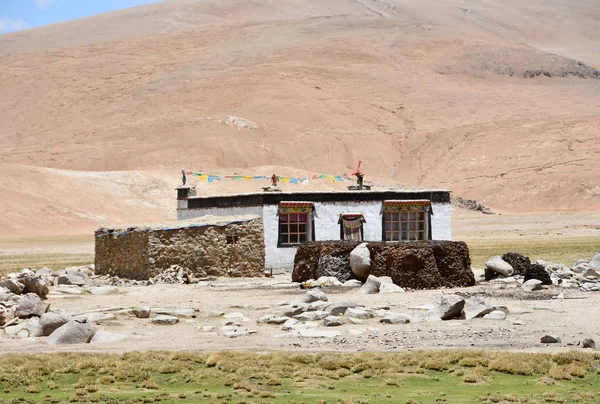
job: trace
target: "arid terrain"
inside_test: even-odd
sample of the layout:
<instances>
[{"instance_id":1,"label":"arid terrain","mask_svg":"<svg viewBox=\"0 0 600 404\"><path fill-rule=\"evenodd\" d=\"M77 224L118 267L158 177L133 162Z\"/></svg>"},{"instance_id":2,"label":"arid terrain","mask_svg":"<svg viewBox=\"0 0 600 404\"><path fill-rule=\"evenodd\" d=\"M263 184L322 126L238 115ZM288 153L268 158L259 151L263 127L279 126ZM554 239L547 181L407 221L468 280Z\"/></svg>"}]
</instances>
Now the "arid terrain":
<instances>
[{"instance_id":1,"label":"arid terrain","mask_svg":"<svg viewBox=\"0 0 600 404\"><path fill-rule=\"evenodd\" d=\"M214 1L169 0L158 3L0 36L0 116L0 236L17 236L88 233L100 224L172 219L174 215L173 193L182 167L221 174L250 173L290 175L351 173L360 159L368 179L381 186L450 188L456 195L475 199L499 212L587 212L600 210L599 164L600 58L600 7L597 1L466 1L348 0ZM201 193L259 189L263 184L222 183L200 189ZM225 119L233 116L249 120L242 128ZM308 186L330 187L321 183Z\"/></svg>"},{"instance_id":2,"label":"arid terrain","mask_svg":"<svg viewBox=\"0 0 600 404\"><path fill-rule=\"evenodd\" d=\"M591 259L600 238L600 39L600 5L599 1L389 0L168 0L158 3L0 36L0 262L15 268L51 266L51 258L61 254L60 262L92 263L92 231L101 225L174 220L181 168L218 175L277 175L309 178L316 174L349 175L361 159L366 181L379 188L443 188L492 208L493 216L453 206L453 237L475 247L472 263L479 268L489 256L515 249L522 243L532 259L558 260L571 267L578 258ZM553 286L525 295L517 283L494 282L455 290L410 291L396 294L358 295L355 290L323 289L332 301L351 300L373 309L381 306L416 317L424 310L414 307L438 303L441 294L450 292L479 297L509 312L505 320L476 319L387 325L375 318L338 327L336 338L283 337L279 326L256 323L260 316L278 312L278 303L296 301L305 291L290 283L289 274L277 274L275 278L210 280L194 285L125 286L108 295L59 293L53 288L47 302L74 315L94 310L111 314L96 326L125 336L125 340L102 345L50 346L40 339L1 334L1 352L172 350L375 350L379 351L456 348L550 351L572 349L585 338L600 340L600 326L589 317L600 301L600 293ZM194 317L181 316L178 324L163 327L133 316L128 309L141 306L196 309ZM258 191L268 180L199 182L188 176L200 195ZM225 318L212 316L210 311L241 312L254 333L232 340L220 334ZM343 189L350 183L316 180L307 185L283 184L284 190ZM561 336L561 342L550 346L539 342L546 333ZM115 305L124 309L113 317Z\"/></svg>"}]
</instances>

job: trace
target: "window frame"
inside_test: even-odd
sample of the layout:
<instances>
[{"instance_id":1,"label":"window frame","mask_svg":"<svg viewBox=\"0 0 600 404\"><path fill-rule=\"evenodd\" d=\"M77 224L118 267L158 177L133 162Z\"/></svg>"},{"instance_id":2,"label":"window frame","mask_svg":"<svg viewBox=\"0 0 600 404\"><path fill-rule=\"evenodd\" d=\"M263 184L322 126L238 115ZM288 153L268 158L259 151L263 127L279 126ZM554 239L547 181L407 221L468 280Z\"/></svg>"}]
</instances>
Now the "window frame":
<instances>
[{"instance_id":1,"label":"window frame","mask_svg":"<svg viewBox=\"0 0 600 404\"><path fill-rule=\"evenodd\" d=\"M382 209L382 240L386 242L407 241L419 241L430 240L431 231L430 230L430 200L415 200L413 201L384 201ZM415 234L417 238L410 238ZM422 234L422 239L418 236Z\"/></svg>"},{"instance_id":2,"label":"window frame","mask_svg":"<svg viewBox=\"0 0 600 404\"><path fill-rule=\"evenodd\" d=\"M278 213L277 244L277 248L293 248L305 242L314 240L314 227L313 204L308 203L280 202ZM299 219L300 215L306 215L306 220L304 221L296 220L291 222L282 220L285 216L294 215ZM291 234L294 234L298 236L298 242L289 242ZM298 227L297 232L290 232L291 226L295 223ZM288 223L288 232L282 234L282 229L285 223ZM300 232L299 228L303 223L307 226L304 232ZM300 242L300 235L305 235L306 239ZM284 241L284 236L287 236L287 242Z\"/></svg>"}]
</instances>

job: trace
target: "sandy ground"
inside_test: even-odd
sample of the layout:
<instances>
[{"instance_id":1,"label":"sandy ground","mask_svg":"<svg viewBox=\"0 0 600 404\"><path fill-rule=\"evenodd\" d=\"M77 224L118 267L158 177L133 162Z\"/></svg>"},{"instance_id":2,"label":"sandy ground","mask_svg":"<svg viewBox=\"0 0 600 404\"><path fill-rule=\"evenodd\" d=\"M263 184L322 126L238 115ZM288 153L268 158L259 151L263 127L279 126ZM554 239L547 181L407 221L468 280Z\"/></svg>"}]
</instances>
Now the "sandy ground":
<instances>
[{"instance_id":1,"label":"sandy ground","mask_svg":"<svg viewBox=\"0 0 600 404\"><path fill-rule=\"evenodd\" d=\"M483 298L490 305L507 307L510 313L505 320L474 319L431 322L416 322L399 325L381 324L378 318L363 320L363 324L347 324L337 327L325 327L317 324L316 329L338 331L340 335L333 338L304 338L289 336L276 325L257 324L255 320L266 314L279 314L281 303L296 301L306 292L290 284L288 275L278 275L273 278L253 279L221 279L196 285L161 285L121 288L119 295L64 297L53 296L49 300L52 308L60 308L74 314L117 307L127 308L145 305L155 308L182 308L191 307L197 310L195 318L184 318L176 325L154 325L147 319L138 319L130 314L117 314L116 319L96 325L104 330L125 335L126 339L120 342L94 345L48 346L43 338L23 340L0 338L0 351L5 352L50 352L71 351L120 352L132 350L249 350L254 351L285 350L357 352L362 350L393 351L452 348L495 349L548 352L567 349L576 349L579 342L586 338L600 339L600 324L590 320L591 309L600 303L600 293L554 288L524 294L519 287L508 286L501 283L450 290L434 290L393 294L359 295L356 288L348 291L338 287L324 287L330 301L354 301L370 308L383 307L415 317L425 311L414 308L437 303L443 293L459 293ZM226 313L240 312L249 320L242 324L257 333L232 339L219 335L219 330L227 320L208 316L212 310ZM540 344L540 338L547 334L556 335L563 341L558 344ZM215 332L201 331L203 326L215 326ZM562 292L565 299L551 299Z\"/></svg>"},{"instance_id":2,"label":"sandy ground","mask_svg":"<svg viewBox=\"0 0 600 404\"><path fill-rule=\"evenodd\" d=\"M0 236L44 234L55 232L76 234L106 223L172 219L174 215L173 192L181 167L221 174L272 174L275 166L279 175L350 173L362 159L366 179L424 188L444 188L497 209L513 212L566 212L600 210L599 163L599 67L600 4L596 0L552 1L433 0L424 2L402 0L318 1L169 0L164 2L0 36L0 116ZM246 185L223 184L218 192L244 192ZM226 119L231 116L244 118L251 123L241 128Z\"/></svg>"}]
</instances>

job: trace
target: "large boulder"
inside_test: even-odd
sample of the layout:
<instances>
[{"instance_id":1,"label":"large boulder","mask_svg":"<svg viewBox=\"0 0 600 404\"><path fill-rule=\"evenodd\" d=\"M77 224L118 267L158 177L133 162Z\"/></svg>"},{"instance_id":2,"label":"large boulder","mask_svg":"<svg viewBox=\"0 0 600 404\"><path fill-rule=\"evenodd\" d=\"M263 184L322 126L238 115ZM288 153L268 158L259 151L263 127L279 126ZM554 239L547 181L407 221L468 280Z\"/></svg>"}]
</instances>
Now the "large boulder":
<instances>
[{"instance_id":1,"label":"large boulder","mask_svg":"<svg viewBox=\"0 0 600 404\"><path fill-rule=\"evenodd\" d=\"M37 294L33 293L28 293L20 297L21 298L15 310L15 316L22 318L29 318L33 316L40 316L47 312L49 308L49 304L41 300L41 299Z\"/></svg>"},{"instance_id":2,"label":"large boulder","mask_svg":"<svg viewBox=\"0 0 600 404\"><path fill-rule=\"evenodd\" d=\"M55 330L59 328L73 319L71 315L61 310L53 310L48 312L41 315L39 321L37 325L39 331L36 336L48 336L52 334Z\"/></svg>"},{"instance_id":3,"label":"large boulder","mask_svg":"<svg viewBox=\"0 0 600 404\"><path fill-rule=\"evenodd\" d=\"M85 285L85 281L84 277L76 273L66 273L66 274L58 276L57 279L57 285L72 285L81 286Z\"/></svg>"},{"instance_id":4,"label":"large boulder","mask_svg":"<svg viewBox=\"0 0 600 404\"><path fill-rule=\"evenodd\" d=\"M95 334L95 330L87 320L87 318L83 317L81 318L77 318L70 321L58 328L46 339L46 343L51 345L68 344L72 344L89 343Z\"/></svg>"},{"instance_id":5,"label":"large boulder","mask_svg":"<svg viewBox=\"0 0 600 404\"><path fill-rule=\"evenodd\" d=\"M41 299L45 299L49 291L48 285L46 283L41 277L34 272L30 270L24 270L18 274L17 279L20 283L24 285L23 294L34 293L40 297Z\"/></svg>"},{"instance_id":6,"label":"large boulder","mask_svg":"<svg viewBox=\"0 0 600 404\"><path fill-rule=\"evenodd\" d=\"M374 294L379 293L379 290L381 285L381 281L376 277L372 275L368 275L367 279L363 286L359 289L359 293L364 294Z\"/></svg>"},{"instance_id":7,"label":"large boulder","mask_svg":"<svg viewBox=\"0 0 600 404\"><path fill-rule=\"evenodd\" d=\"M424 319L431 321L444 320L459 319L464 318L464 314L463 310L466 302L461 296L453 294L447 294L441 296L439 305L425 314Z\"/></svg>"},{"instance_id":8,"label":"large boulder","mask_svg":"<svg viewBox=\"0 0 600 404\"><path fill-rule=\"evenodd\" d=\"M512 252L508 252L503 255L502 259L510 265L513 269L515 275L524 275L531 265L531 262L529 258L518 253Z\"/></svg>"},{"instance_id":9,"label":"large boulder","mask_svg":"<svg viewBox=\"0 0 600 404\"><path fill-rule=\"evenodd\" d=\"M552 285L552 281L550 275L546 270L545 267L539 264L534 264L530 266L530 267L526 273L525 272L524 281L526 282L531 279L536 279L542 281L542 285Z\"/></svg>"},{"instance_id":10,"label":"large boulder","mask_svg":"<svg viewBox=\"0 0 600 404\"><path fill-rule=\"evenodd\" d=\"M5 279L0 281L0 287L3 287L10 291L11 293L19 295L22 294L25 287L23 284L15 279Z\"/></svg>"},{"instance_id":11,"label":"large boulder","mask_svg":"<svg viewBox=\"0 0 600 404\"><path fill-rule=\"evenodd\" d=\"M367 246L367 243L362 243L354 248L351 252L349 257L349 261L352 272L357 279L364 280L368 277L370 271L371 265L371 261L370 252Z\"/></svg>"},{"instance_id":12,"label":"large boulder","mask_svg":"<svg viewBox=\"0 0 600 404\"><path fill-rule=\"evenodd\" d=\"M482 317L494 310L494 307L489 306L484 300L478 297L473 296L466 299L463 311L465 319L470 319Z\"/></svg>"},{"instance_id":13,"label":"large boulder","mask_svg":"<svg viewBox=\"0 0 600 404\"><path fill-rule=\"evenodd\" d=\"M514 271L512 266L505 261L499 256L494 256L485 263L486 276L486 280L489 280L499 276L507 277L512 276Z\"/></svg>"}]
</instances>

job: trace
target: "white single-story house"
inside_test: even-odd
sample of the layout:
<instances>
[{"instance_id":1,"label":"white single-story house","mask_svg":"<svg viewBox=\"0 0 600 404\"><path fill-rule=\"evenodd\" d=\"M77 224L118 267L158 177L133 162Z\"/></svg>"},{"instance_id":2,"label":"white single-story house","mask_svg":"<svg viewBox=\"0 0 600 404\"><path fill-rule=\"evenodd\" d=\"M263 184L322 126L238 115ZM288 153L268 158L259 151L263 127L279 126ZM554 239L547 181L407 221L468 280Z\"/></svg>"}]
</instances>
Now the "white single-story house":
<instances>
[{"instance_id":1,"label":"white single-story house","mask_svg":"<svg viewBox=\"0 0 600 404\"><path fill-rule=\"evenodd\" d=\"M374 190L311 192L268 192L219 196L195 196L195 189L188 187L178 187L177 220L184 220L210 215L217 216L258 215L264 220L265 266L270 269L292 269L297 245L307 241L346 240L385 241L438 240L451 240L451 223L450 192L445 190L394 190L380 191Z\"/></svg>"}]
</instances>

